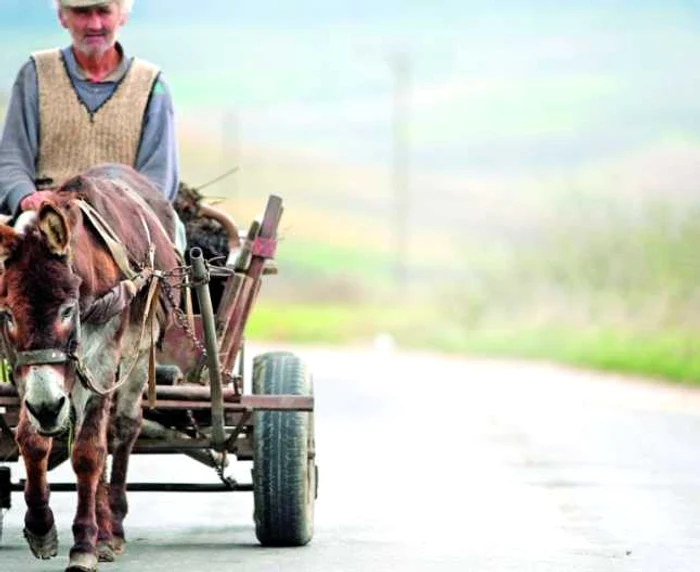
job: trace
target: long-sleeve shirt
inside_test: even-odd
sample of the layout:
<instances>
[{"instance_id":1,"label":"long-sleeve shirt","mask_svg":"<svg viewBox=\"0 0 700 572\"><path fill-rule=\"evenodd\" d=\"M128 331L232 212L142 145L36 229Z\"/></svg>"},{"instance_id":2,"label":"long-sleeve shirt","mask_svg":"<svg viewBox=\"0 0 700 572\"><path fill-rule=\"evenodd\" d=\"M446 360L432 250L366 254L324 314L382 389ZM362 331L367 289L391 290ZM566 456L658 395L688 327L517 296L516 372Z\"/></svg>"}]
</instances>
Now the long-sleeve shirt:
<instances>
[{"instance_id":1,"label":"long-sleeve shirt","mask_svg":"<svg viewBox=\"0 0 700 572\"><path fill-rule=\"evenodd\" d=\"M24 197L35 191L36 165L39 149L39 101L37 75L34 62L31 58L20 70L13 87L0 144L0 212L15 215ZM174 200L178 187L179 169L172 99L168 87L160 74L153 88L151 96L145 112L142 132L134 168L153 182L170 201ZM90 112L96 110L112 95L131 64L132 58L126 57L119 43L117 45L122 54L120 64L107 78L99 82L91 82L81 70L70 47L62 50L68 74L79 98Z\"/></svg>"}]
</instances>

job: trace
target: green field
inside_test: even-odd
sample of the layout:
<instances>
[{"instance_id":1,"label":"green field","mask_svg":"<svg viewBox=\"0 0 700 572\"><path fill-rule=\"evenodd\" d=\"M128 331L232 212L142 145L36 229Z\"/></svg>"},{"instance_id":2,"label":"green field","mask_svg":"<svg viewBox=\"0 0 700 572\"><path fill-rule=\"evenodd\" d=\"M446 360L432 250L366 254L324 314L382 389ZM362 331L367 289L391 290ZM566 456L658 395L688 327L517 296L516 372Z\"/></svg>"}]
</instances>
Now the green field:
<instances>
[{"instance_id":1,"label":"green field","mask_svg":"<svg viewBox=\"0 0 700 572\"><path fill-rule=\"evenodd\" d=\"M359 248L349 255L340 245L290 242L293 253L280 249L281 275L269 280L282 282L265 287L247 333L252 338L302 342L368 345L389 335L399 347L429 349L469 355L501 356L554 361L591 368L650 376L700 386L700 255L700 219L693 208L679 208L653 202L632 212L609 205L596 204L589 216L569 216L540 229L538 237L526 243L503 242L464 250L463 274L413 282L397 290L385 265L391 259L375 257Z\"/></svg>"}]
</instances>

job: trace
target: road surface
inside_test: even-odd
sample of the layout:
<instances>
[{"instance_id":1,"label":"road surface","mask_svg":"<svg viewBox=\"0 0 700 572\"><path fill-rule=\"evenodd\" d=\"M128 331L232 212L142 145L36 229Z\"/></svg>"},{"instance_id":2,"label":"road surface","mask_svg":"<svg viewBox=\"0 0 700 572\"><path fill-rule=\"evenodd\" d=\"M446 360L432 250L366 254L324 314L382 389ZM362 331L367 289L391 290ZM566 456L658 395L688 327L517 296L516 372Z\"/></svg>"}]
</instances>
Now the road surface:
<instances>
[{"instance_id":1,"label":"road surface","mask_svg":"<svg viewBox=\"0 0 700 572\"><path fill-rule=\"evenodd\" d=\"M316 534L310 546L297 549L263 549L257 545L252 525L252 494L130 494L127 553L115 564L101 564L101 570L168 572L211 570L276 571L401 571L422 570L575 572L600 571L688 572L700 570L700 392L656 383L539 364L457 358L366 349L297 348L314 372L317 402L316 417L320 488L316 509ZM59 558L45 563L32 558L22 538L23 499L13 495L14 508L5 515L5 528L0 555L0 571L62 571L67 561L75 495L54 493L52 501L58 522L61 545ZM216 482L213 472L184 457L134 457L132 481L160 480ZM230 472L242 482L249 476L250 464L239 464ZM66 466L51 474L54 481L71 479ZM262 349L250 347L248 356Z\"/></svg>"}]
</instances>

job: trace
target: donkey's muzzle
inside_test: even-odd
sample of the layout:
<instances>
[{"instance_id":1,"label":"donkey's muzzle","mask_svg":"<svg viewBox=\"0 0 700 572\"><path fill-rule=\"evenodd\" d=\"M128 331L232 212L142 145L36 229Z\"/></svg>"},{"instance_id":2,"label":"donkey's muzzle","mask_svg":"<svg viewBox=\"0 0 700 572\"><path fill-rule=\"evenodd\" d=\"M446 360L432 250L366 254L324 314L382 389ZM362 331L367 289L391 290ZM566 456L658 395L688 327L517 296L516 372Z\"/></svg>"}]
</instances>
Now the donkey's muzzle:
<instances>
[{"instance_id":1,"label":"donkey's muzzle","mask_svg":"<svg viewBox=\"0 0 700 572\"><path fill-rule=\"evenodd\" d=\"M29 412L36 420L42 429L46 429L48 433L53 432L58 429L61 429L60 417L66 404L67 398L64 395L57 400L50 402L45 402L34 405L28 401L24 401Z\"/></svg>"}]
</instances>

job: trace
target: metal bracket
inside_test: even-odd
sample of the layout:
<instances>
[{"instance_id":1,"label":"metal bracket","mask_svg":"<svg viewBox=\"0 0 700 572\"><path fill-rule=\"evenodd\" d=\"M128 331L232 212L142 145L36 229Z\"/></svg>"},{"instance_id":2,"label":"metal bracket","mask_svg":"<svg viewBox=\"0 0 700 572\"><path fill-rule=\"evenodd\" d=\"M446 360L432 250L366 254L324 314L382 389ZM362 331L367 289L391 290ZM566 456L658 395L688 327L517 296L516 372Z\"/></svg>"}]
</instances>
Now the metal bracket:
<instances>
[{"instance_id":1,"label":"metal bracket","mask_svg":"<svg viewBox=\"0 0 700 572\"><path fill-rule=\"evenodd\" d=\"M275 257L277 245L277 241L276 238L264 238L259 236L254 239L251 250L252 255L262 257L267 259L271 259Z\"/></svg>"}]
</instances>

